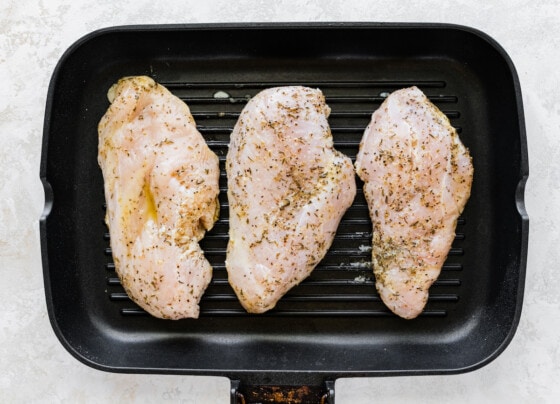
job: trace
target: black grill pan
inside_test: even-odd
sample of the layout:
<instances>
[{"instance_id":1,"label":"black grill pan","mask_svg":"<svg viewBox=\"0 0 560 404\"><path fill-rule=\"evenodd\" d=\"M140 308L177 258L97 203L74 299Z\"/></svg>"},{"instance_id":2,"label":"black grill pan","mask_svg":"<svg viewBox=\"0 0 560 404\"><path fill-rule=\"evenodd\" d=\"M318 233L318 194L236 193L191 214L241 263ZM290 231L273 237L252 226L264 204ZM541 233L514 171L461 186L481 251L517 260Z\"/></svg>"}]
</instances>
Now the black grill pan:
<instances>
[{"instance_id":1,"label":"black grill pan","mask_svg":"<svg viewBox=\"0 0 560 404\"><path fill-rule=\"evenodd\" d=\"M286 24L125 26L99 30L79 40L64 54L54 72L48 92L40 175L46 192L46 209L40 224L46 298L52 327L66 349L84 363L105 371L225 376L233 380L232 402L242 395L247 402L292 394L305 400L334 400L333 381L338 377L459 373L479 368L499 355L513 337L521 312L527 252L528 222L523 199L528 166L521 93L514 67L503 49L485 34L466 27L442 24L335 24ZM228 228L228 211L224 163L230 133L243 106L252 95L267 87L295 84L321 88L332 110L330 121L336 147L354 159L364 129L372 113L391 91L415 84L450 118L474 158L475 173L472 195L458 224L456 239L422 316L412 321L401 320L387 310L376 293L370 260L371 226L360 181L358 195L342 221L332 248L311 276L287 294L272 311L263 315L246 315L228 284L224 263ZM214 269L214 278L202 300L199 320L165 321L151 318L127 298L114 271L108 232L103 220L105 214L102 175L97 163L97 123L109 105L105 92L121 76L148 74L189 104L201 133L221 159L221 219L201 243Z\"/></svg>"}]
</instances>

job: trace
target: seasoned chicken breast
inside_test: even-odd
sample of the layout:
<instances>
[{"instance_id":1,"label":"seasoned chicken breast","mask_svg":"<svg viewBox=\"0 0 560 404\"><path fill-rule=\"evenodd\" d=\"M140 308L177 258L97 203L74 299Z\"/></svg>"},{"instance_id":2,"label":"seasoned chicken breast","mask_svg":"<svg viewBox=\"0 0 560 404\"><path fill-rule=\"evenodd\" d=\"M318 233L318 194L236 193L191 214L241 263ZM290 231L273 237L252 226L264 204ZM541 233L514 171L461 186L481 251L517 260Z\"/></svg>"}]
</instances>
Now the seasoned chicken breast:
<instances>
[{"instance_id":1,"label":"seasoned chicken breast","mask_svg":"<svg viewBox=\"0 0 560 404\"><path fill-rule=\"evenodd\" d=\"M247 312L261 313L273 308L277 302L288 290L308 276L324 256L331 244L341 218L354 199L356 191L355 177L351 160L334 149L333 140L327 120L330 111L320 90L296 86L266 89L250 100L242 112L231 136L230 146L226 161L230 224L226 263L230 283Z\"/></svg>"},{"instance_id":2,"label":"seasoned chicken breast","mask_svg":"<svg viewBox=\"0 0 560 404\"><path fill-rule=\"evenodd\" d=\"M217 156L210 150L199 132L187 105L149 77L125 77L110 88L108 95L111 105L99 124L99 140L98 161L103 173L105 195L107 206L106 222L110 232L110 241L117 274L129 297L153 316L170 319L199 316L199 301L211 279L212 269L198 243L208 229L212 227L218 216L219 169Z\"/></svg>"},{"instance_id":3,"label":"seasoned chicken breast","mask_svg":"<svg viewBox=\"0 0 560 404\"><path fill-rule=\"evenodd\" d=\"M396 314L407 319L412 319L422 312L428 298L428 290L439 275L455 236L456 223L470 195L473 176L473 167L470 155L447 118L418 88L412 87L393 92L374 113L361 142L355 165L357 173L364 182L364 191L373 224L373 240L372 259L377 289L384 303Z\"/></svg>"}]
</instances>

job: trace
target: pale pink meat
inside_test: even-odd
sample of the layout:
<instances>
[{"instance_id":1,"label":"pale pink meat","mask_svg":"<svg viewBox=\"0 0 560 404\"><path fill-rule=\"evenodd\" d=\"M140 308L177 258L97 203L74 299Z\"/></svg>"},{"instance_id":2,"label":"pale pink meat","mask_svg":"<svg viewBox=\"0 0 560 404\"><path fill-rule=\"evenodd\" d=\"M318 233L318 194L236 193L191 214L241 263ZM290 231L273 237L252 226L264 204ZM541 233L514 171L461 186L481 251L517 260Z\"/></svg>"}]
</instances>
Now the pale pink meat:
<instances>
[{"instance_id":1,"label":"pale pink meat","mask_svg":"<svg viewBox=\"0 0 560 404\"><path fill-rule=\"evenodd\" d=\"M120 79L109 91L108 95L111 105L99 124L99 140L98 161L102 169L107 207L106 221L110 232L110 241L117 274L130 298L153 316L171 319L198 317L200 299L212 277L212 267L205 258L198 242L218 218L219 167L217 156L210 150L199 132L187 105L149 77L139 76Z\"/></svg>"},{"instance_id":2,"label":"pale pink meat","mask_svg":"<svg viewBox=\"0 0 560 404\"><path fill-rule=\"evenodd\" d=\"M473 167L470 155L446 116L415 86L393 92L373 114L371 121L364 133L355 165L357 173L364 182L364 191L373 224L372 259L377 289L384 303L396 314L407 319L416 318L423 310L428 298L428 290L439 275L455 236L456 223L470 195L473 176Z\"/></svg>"},{"instance_id":3,"label":"pale pink meat","mask_svg":"<svg viewBox=\"0 0 560 404\"><path fill-rule=\"evenodd\" d=\"M244 308L249 312L262 313L274 307L279 299L291 288L307 277L324 256L332 243L340 220L352 202L356 193L355 176L351 160L334 149L333 140L327 120L330 111L321 92L310 88L296 86L267 89L252 98L242 112L232 134L226 162L230 225L226 264L230 283Z\"/></svg>"}]
</instances>

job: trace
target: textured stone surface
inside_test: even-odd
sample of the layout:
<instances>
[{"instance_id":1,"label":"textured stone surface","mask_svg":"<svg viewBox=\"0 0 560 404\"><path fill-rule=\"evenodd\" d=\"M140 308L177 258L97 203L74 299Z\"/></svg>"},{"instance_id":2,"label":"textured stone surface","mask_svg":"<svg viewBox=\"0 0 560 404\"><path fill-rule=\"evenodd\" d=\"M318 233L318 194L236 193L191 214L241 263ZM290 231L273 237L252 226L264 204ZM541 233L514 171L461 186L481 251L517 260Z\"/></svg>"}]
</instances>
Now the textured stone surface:
<instances>
[{"instance_id":1,"label":"textured stone surface","mask_svg":"<svg viewBox=\"0 0 560 404\"><path fill-rule=\"evenodd\" d=\"M39 246L38 225L44 198L38 175L46 94L51 74L62 53L78 38L98 28L124 24L281 21L368 21L443 22L469 25L488 33L506 49L517 68L523 92L529 149L531 176L526 189L526 199L531 225L524 309L516 336L506 351L490 364L474 372L453 376L347 379L336 382L337 403L404 402L436 403L525 402L555 402L560 395L560 386L556 379L560 372L560 248L560 94L560 23L560 3L552 0L536 2L521 0L477 1L324 1L243 1L219 0L158 2L142 0L55 1L3 0L0 16L0 201L0 357L0 402L67 402L71 403L130 402L214 403L227 402L229 382L222 378L110 374L86 367L69 355L56 338L49 323L45 304Z\"/></svg>"}]
</instances>

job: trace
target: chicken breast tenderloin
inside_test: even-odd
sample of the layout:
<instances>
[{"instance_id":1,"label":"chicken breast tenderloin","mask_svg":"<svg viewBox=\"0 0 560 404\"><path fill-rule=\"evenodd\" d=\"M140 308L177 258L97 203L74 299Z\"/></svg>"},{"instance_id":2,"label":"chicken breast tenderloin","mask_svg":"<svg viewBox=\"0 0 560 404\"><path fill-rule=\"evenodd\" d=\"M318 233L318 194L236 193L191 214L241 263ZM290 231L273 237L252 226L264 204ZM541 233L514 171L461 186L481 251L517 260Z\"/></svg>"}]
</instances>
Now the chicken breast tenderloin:
<instances>
[{"instance_id":1,"label":"chicken breast tenderloin","mask_svg":"<svg viewBox=\"0 0 560 404\"><path fill-rule=\"evenodd\" d=\"M230 146L226 161L230 225L226 264L230 283L244 308L250 313L261 313L271 309L286 292L307 277L324 256L331 245L341 218L352 202L356 192L355 177L351 160L334 149L332 136L327 120L330 110L321 91L309 88L295 86L266 89L252 98L243 110L231 136Z\"/></svg>"},{"instance_id":2,"label":"chicken breast tenderloin","mask_svg":"<svg viewBox=\"0 0 560 404\"><path fill-rule=\"evenodd\" d=\"M98 162L102 169L107 207L106 221L110 232L110 241L117 274L129 297L153 316L170 319L199 316L199 301L211 279L212 269L198 243L208 229L212 227L218 216L219 168L217 156L210 150L199 132L187 105L149 77L138 76L121 79L108 92L110 107L99 123L99 139Z\"/></svg>"},{"instance_id":3,"label":"chicken breast tenderloin","mask_svg":"<svg viewBox=\"0 0 560 404\"><path fill-rule=\"evenodd\" d=\"M406 319L413 319L422 312L428 299L428 290L439 275L455 236L456 223L470 195L473 176L473 167L470 155L447 118L418 88L412 87L393 92L374 113L361 142L355 165L357 173L364 182L364 191L373 224L373 240L372 259L377 289L384 303L396 314Z\"/></svg>"}]
</instances>

